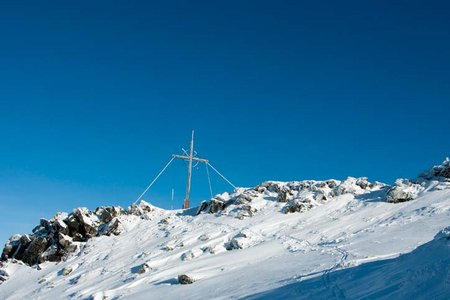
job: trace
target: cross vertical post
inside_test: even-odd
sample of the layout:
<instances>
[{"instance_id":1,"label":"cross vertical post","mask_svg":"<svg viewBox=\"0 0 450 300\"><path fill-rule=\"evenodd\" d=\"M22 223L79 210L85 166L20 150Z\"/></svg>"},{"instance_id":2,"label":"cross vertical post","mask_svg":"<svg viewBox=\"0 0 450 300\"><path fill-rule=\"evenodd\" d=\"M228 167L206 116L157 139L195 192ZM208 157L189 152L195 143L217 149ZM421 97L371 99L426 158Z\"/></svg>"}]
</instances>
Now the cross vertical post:
<instances>
[{"instance_id":1,"label":"cross vertical post","mask_svg":"<svg viewBox=\"0 0 450 300\"><path fill-rule=\"evenodd\" d=\"M186 193L182 208L186 209L190 208L190 195L191 185L192 171L193 161L198 162L208 163L209 161L206 159L195 157L196 154L194 150L194 130L192 130L192 133L190 147L189 153L185 153L185 155L180 155L172 154L173 158L177 158L182 159L188 161L188 172L186 189Z\"/></svg>"},{"instance_id":2,"label":"cross vertical post","mask_svg":"<svg viewBox=\"0 0 450 300\"><path fill-rule=\"evenodd\" d=\"M194 130L192 130L192 133L190 146L190 150L188 162L188 174L186 190L186 194L185 199L183 205L183 209L186 209L190 207L190 195L191 183L192 169L192 165L194 150Z\"/></svg>"}]
</instances>

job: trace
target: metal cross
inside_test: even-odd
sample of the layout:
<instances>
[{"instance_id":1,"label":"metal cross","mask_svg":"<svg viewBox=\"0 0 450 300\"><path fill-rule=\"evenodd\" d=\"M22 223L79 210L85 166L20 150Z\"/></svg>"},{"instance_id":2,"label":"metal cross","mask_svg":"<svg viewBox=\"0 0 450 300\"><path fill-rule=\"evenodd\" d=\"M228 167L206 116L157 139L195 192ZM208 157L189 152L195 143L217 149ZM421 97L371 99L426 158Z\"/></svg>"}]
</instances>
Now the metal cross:
<instances>
[{"instance_id":1,"label":"metal cross","mask_svg":"<svg viewBox=\"0 0 450 300\"><path fill-rule=\"evenodd\" d=\"M186 209L190 207L190 194L191 184L192 166L192 162L195 161L207 163L209 162L209 160L200 158L194 157L194 130L192 130L192 134L190 146L190 151L188 155L179 155L173 154L172 156L175 158L183 159L188 161L188 173L186 190L186 194L185 199L183 205L183 209Z\"/></svg>"}]
</instances>

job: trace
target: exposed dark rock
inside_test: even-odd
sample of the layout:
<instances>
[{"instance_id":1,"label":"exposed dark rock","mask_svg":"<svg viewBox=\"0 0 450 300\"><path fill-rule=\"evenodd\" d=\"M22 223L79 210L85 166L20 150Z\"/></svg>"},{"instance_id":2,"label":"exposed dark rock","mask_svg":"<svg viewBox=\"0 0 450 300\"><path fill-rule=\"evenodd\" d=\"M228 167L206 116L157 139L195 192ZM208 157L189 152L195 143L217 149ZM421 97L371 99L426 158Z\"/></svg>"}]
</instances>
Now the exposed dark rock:
<instances>
[{"instance_id":1,"label":"exposed dark rock","mask_svg":"<svg viewBox=\"0 0 450 300\"><path fill-rule=\"evenodd\" d=\"M69 235L70 231L68 225L63 221L58 219L57 221L56 219L53 225L55 228L57 232L67 235Z\"/></svg>"},{"instance_id":2,"label":"exposed dark rock","mask_svg":"<svg viewBox=\"0 0 450 300\"><path fill-rule=\"evenodd\" d=\"M150 269L151 271L151 268L149 264L147 263L145 263L141 265L137 271L138 274L143 274L149 271Z\"/></svg>"},{"instance_id":3,"label":"exposed dark rock","mask_svg":"<svg viewBox=\"0 0 450 300\"><path fill-rule=\"evenodd\" d=\"M41 219L38 226L33 229L33 234L29 235L14 235L7 241L3 250L1 258L4 261L11 259L30 265L34 265L46 261L60 261L67 255L79 249L79 243L84 242L97 235L117 235L121 233L123 228L118 216L128 213L119 207L103 207L96 210L97 214L85 208L77 208L71 214L59 213L51 219ZM150 204L140 204L141 211L148 211L152 209Z\"/></svg>"},{"instance_id":4,"label":"exposed dark rock","mask_svg":"<svg viewBox=\"0 0 450 300\"><path fill-rule=\"evenodd\" d=\"M37 237L32 240L30 244L26 249L23 255L22 261L29 265L34 265L39 262L40 255L47 249L48 244L48 240L44 237Z\"/></svg>"},{"instance_id":5,"label":"exposed dark rock","mask_svg":"<svg viewBox=\"0 0 450 300\"><path fill-rule=\"evenodd\" d=\"M80 233L85 235L88 238L92 237L96 235L97 235L98 221L98 217L86 208L78 208L74 210L73 214L78 220L81 228Z\"/></svg>"},{"instance_id":6,"label":"exposed dark rock","mask_svg":"<svg viewBox=\"0 0 450 300\"><path fill-rule=\"evenodd\" d=\"M238 213L237 218L242 220L243 219L246 217L252 217L257 211L257 209L252 207L251 205L243 205L241 208L240 212Z\"/></svg>"},{"instance_id":7,"label":"exposed dark rock","mask_svg":"<svg viewBox=\"0 0 450 300\"><path fill-rule=\"evenodd\" d=\"M119 235L123 230L122 224L121 224L120 220L116 217L109 222L105 224L100 225L98 231L98 235L105 235L110 236L111 234L115 235Z\"/></svg>"},{"instance_id":8,"label":"exposed dark rock","mask_svg":"<svg viewBox=\"0 0 450 300\"><path fill-rule=\"evenodd\" d=\"M370 184L367 177L361 177L356 180L356 185L360 186L362 189L366 189L368 188Z\"/></svg>"},{"instance_id":9,"label":"exposed dark rock","mask_svg":"<svg viewBox=\"0 0 450 300\"><path fill-rule=\"evenodd\" d=\"M178 276L178 281L179 283L184 285L185 284L191 284L195 282L195 279L192 278L187 275L183 274Z\"/></svg>"},{"instance_id":10,"label":"exposed dark rock","mask_svg":"<svg viewBox=\"0 0 450 300\"><path fill-rule=\"evenodd\" d=\"M2 260L7 260L8 258L12 258L14 254L17 250L20 245L20 243L21 235L14 235L10 237L6 243L2 252Z\"/></svg>"},{"instance_id":11,"label":"exposed dark rock","mask_svg":"<svg viewBox=\"0 0 450 300\"><path fill-rule=\"evenodd\" d=\"M138 216L144 216L149 213L153 212L155 209L152 205L145 201L141 200L139 204L134 204L129 207L128 212L131 214Z\"/></svg>"},{"instance_id":12,"label":"exposed dark rock","mask_svg":"<svg viewBox=\"0 0 450 300\"><path fill-rule=\"evenodd\" d=\"M283 187L279 188L279 189L277 201L280 202L284 203L287 202L292 195L288 187Z\"/></svg>"},{"instance_id":13,"label":"exposed dark rock","mask_svg":"<svg viewBox=\"0 0 450 300\"><path fill-rule=\"evenodd\" d=\"M200 214L202 212L212 213L216 213L224 209L225 205L225 202L221 199L217 198L213 198L209 200L209 202L204 201L201 205L197 212L197 214Z\"/></svg>"},{"instance_id":14,"label":"exposed dark rock","mask_svg":"<svg viewBox=\"0 0 450 300\"><path fill-rule=\"evenodd\" d=\"M434 180L432 179L441 180L449 180L450 178L450 159L447 157L443 162L442 164L434 166L429 170L420 174L418 178L423 178L429 180Z\"/></svg>"},{"instance_id":15,"label":"exposed dark rock","mask_svg":"<svg viewBox=\"0 0 450 300\"><path fill-rule=\"evenodd\" d=\"M69 235L73 237L74 237L75 233L81 232L80 231L80 222L76 216L74 215L70 215L65 221L67 224L69 228Z\"/></svg>"},{"instance_id":16,"label":"exposed dark rock","mask_svg":"<svg viewBox=\"0 0 450 300\"><path fill-rule=\"evenodd\" d=\"M284 207L283 206L282 212L287 214L288 213L300 212L301 213L307 211L313 207L313 206L310 199L307 199L298 198L290 200Z\"/></svg>"},{"instance_id":17,"label":"exposed dark rock","mask_svg":"<svg viewBox=\"0 0 450 300\"><path fill-rule=\"evenodd\" d=\"M408 180L402 179L398 179L393 187L388 190L387 195L387 202L392 203L399 203L408 201L412 200L416 198L419 192L421 192L424 188L419 184L414 183Z\"/></svg>"},{"instance_id":18,"label":"exposed dark rock","mask_svg":"<svg viewBox=\"0 0 450 300\"><path fill-rule=\"evenodd\" d=\"M124 211L121 207L115 206L111 207L100 207L95 210L95 213L98 217L101 223L107 223L111 221L115 218L119 216L124 213Z\"/></svg>"}]
</instances>

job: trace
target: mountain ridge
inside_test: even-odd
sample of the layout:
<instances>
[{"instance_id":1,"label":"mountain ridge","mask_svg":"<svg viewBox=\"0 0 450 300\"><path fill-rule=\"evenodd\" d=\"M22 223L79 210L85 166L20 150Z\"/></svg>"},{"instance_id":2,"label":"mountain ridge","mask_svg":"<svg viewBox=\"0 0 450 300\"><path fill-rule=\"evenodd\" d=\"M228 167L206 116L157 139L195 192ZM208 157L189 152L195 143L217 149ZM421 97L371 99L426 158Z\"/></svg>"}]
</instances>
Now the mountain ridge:
<instances>
[{"instance_id":1,"label":"mountain ridge","mask_svg":"<svg viewBox=\"0 0 450 300\"><path fill-rule=\"evenodd\" d=\"M265 289L275 289L310 278L323 277L327 274L406 253L433 239L437 232L448 227L447 220L450 213L450 163L448 159L411 180L400 179L392 186L376 182L369 182L366 177L321 181L308 180L287 182L267 181L253 188L239 188L233 193L224 193L202 203L197 209L168 211L155 207L144 201L127 209L116 207L100 207L93 211L79 207L69 214L60 213L49 220L42 219L31 235L16 235L9 239L2 253L0 296L5 299L19 299L31 294L52 296L59 291L68 299L92 299L145 298L140 294L147 292L168 294L167 287L176 287L183 275L192 279L192 285L207 289L214 285L214 281L221 279L228 283L234 274L232 269L246 275L242 265L247 259L253 271L258 266L274 273L273 277L258 273L258 278L267 285L245 286L236 292L225 291L212 297L263 295ZM20 281L18 273L28 279L32 288L19 294L15 289ZM94 274L112 279L91 283L83 279ZM119 274L110 274L114 261L124 264ZM106 265L99 272L102 253L109 253L103 259ZM188 288L187 298L195 298L198 294ZM292 261L301 264L300 271L289 265ZM111 260L115 253L122 253L121 259ZM110 249L114 243L125 249ZM69 288L73 293L62 292L63 287ZM321 292L319 288L310 290L312 294ZM380 242L368 241L366 235ZM286 274L280 271L281 265L286 269ZM311 262L304 261L308 256ZM305 276L306 271L313 275ZM372 245L370 249L364 243ZM279 264L272 265L271 260Z\"/></svg>"}]
</instances>

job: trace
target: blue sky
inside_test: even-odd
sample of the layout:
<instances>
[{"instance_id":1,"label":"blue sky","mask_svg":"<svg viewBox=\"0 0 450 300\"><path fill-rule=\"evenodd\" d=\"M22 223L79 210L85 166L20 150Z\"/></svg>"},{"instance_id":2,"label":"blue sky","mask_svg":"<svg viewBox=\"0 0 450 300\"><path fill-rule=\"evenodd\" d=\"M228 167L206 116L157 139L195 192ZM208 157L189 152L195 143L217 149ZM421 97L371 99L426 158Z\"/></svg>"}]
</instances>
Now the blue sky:
<instances>
[{"instance_id":1,"label":"blue sky","mask_svg":"<svg viewBox=\"0 0 450 300\"><path fill-rule=\"evenodd\" d=\"M343 179L349 176L367 176L371 179L391 183L398 177L411 177L450 155L450 17L449 1L259 1L72 1L15 1L0 4L0 199L0 237L2 241L14 232L29 233L41 217L50 217L58 211L69 211L78 206L120 205L126 207L137 197L175 152L188 147L191 129L196 129L198 154L207 158L237 186L254 186L266 180ZM175 188L175 207L180 207L183 199L186 170L184 162L178 161L173 164L145 198L158 206L170 208L170 189ZM200 166L194 172L192 196L195 205L209 196L205 168ZM216 176L212 180L214 192L230 191L229 186Z\"/></svg>"}]
</instances>

